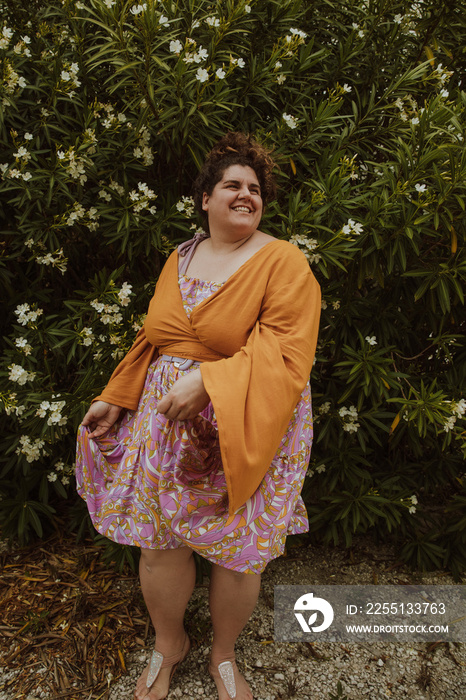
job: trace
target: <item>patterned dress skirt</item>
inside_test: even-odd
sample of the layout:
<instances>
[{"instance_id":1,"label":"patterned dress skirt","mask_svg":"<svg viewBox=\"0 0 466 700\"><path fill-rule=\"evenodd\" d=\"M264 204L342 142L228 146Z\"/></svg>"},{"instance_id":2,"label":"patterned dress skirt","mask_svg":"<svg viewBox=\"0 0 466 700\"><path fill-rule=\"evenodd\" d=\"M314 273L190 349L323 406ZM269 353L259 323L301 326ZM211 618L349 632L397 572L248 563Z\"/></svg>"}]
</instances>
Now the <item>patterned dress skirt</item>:
<instances>
[{"instance_id":1,"label":"patterned dress skirt","mask_svg":"<svg viewBox=\"0 0 466 700\"><path fill-rule=\"evenodd\" d=\"M89 440L89 428L80 426L78 434L76 474L78 492L86 502L93 524L99 532L115 542L151 549L169 549L188 546L213 563L243 573L261 573L269 561L283 554L287 535L306 532L308 528L307 514L300 494L309 459L313 433L310 389L309 384L305 387L277 452L264 478L255 493L233 516L229 516L227 489L222 463L215 414L211 403L192 420L173 421L156 412L156 405L178 378L200 366L196 361L189 369L181 370L171 361L159 357L150 365L137 410L125 412L121 419L102 438ZM181 276L179 282L185 310L189 317L193 308L217 290L223 284Z\"/></svg>"}]
</instances>

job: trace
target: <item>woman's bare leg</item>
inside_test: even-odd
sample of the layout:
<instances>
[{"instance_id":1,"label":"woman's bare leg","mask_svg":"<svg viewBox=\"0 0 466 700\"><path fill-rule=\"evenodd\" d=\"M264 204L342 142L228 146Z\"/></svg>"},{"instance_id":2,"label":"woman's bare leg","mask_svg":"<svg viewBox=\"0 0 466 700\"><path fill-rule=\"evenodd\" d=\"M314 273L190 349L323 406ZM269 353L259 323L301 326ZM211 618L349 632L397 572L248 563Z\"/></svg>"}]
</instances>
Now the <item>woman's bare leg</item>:
<instances>
[{"instance_id":1,"label":"woman's bare leg","mask_svg":"<svg viewBox=\"0 0 466 700\"><path fill-rule=\"evenodd\" d=\"M253 696L251 691L245 680L238 670L235 663L235 643L239 635L251 616L258 598L261 578L259 574L242 574L217 565L213 565L211 574L210 595L209 602L213 628L213 638L211 660L209 669L216 684L219 695L219 700L229 700L229 696L217 670L219 664L224 661L231 661L233 665L237 695L235 700L252 700Z\"/></svg>"},{"instance_id":2,"label":"woman's bare leg","mask_svg":"<svg viewBox=\"0 0 466 700\"><path fill-rule=\"evenodd\" d=\"M183 648L186 638L183 621L186 608L193 591L195 580L195 565L191 550L185 546L177 549L165 550L142 550L140 562L140 579L143 596L156 632L156 649L166 657L178 654ZM160 700L167 697L171 667L161 669L155 682L149 692L146 686L148 667L143 673L138 681L135 693L136 700Z\"/></svg>"}]
</instances>

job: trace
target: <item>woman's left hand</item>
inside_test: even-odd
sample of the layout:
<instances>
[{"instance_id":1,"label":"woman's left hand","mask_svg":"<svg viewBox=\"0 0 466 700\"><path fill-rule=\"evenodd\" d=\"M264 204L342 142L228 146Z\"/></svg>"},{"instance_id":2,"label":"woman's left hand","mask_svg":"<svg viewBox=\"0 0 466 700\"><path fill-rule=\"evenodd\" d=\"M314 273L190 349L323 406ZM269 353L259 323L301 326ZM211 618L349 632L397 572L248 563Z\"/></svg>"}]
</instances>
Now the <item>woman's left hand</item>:
<instances>
[{"instance_id":1,"label":"woman's left hand","mask_svg":"<svg viewBox=\"0 0 466 700\"><path fill-rule=\"evenodd\" d=\"M157 405L157 411L170 420L181 420L192 419L202 411L208 404L210 400L204 386L200 370L196 369L185 375L176 381L168 393L161 399Z\"/></svg>"}]
</instances>

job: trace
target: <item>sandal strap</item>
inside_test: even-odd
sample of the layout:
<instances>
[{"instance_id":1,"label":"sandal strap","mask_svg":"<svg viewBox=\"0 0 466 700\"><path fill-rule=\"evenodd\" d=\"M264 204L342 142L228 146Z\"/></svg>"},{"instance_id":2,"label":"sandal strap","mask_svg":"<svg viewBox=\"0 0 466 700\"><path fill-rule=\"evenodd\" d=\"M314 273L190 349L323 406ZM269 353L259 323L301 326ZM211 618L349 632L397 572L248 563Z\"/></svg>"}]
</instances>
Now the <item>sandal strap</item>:
<instances>
[{"instance_id":1,"label":"sandal strap","mask_svg":"<svg viewBox=\"0 0 466 700\"><path fill-rule=\"evenodd\" d=\"M224 661L218 665L218 671L228 694L229 698L233 699L236 698L236 689L233 666L230 661Z\"/></svg>"},{"instance_id":2,"label":"sandal strap","mask_svg":"<svg viewBox=\"0 0 466 700\"><path fill-rule=\"evenodd\" d=\"M184 652L188 636L186 635L181 651L172 655L165 657L157 650L152 651L148 674L146 681L146 687L149 688L153 685L161 669L166 667L175 665L185 658L186 654Z\"/></svg>"}]
</instances>

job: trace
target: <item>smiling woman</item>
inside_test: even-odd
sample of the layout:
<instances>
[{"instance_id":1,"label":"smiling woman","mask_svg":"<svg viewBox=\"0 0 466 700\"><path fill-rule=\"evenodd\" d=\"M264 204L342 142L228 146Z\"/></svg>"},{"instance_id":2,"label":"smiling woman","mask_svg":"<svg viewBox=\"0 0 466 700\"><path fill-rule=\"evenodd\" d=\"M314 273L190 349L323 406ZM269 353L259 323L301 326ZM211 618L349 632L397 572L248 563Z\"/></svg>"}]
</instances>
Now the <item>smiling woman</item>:
<instances>
[{"instance_id":1,"label":"smiling woman","mask_svg":"<svg viewBox=\"0 0 466 700\"><path fill-rule=\"evenodd\" d=\"M194 550L212 563L210 601L213 629L210 669L220 699L252 700L251 690L235 664L235 642L254 609L260 586L260 575L269 561L283 553L287 535L308 531L306 511L300 493L308 463L312 439L312 419L309 378L316 346L321 293L303 253L287 241L279 241L259 229L264 204L274 196L273 162L268 152L251 138L239 133L229 133L213 148L195 184L195 202L209 229L181 245L169 258L158 281L145 323L128 355L116 369L103 393L95 401L84 418L78 440L77 479L79 492L86 501L94 524L100 532L119 543L140 545L142 551L140 573L143 593L156 631L156 646L150 663L137 683L135 699L160 700L166 697L173 672L189 651L190 643L183 625L184 612L194 586L195 572L192 554Z\"/></svg>"}]
</instances>

